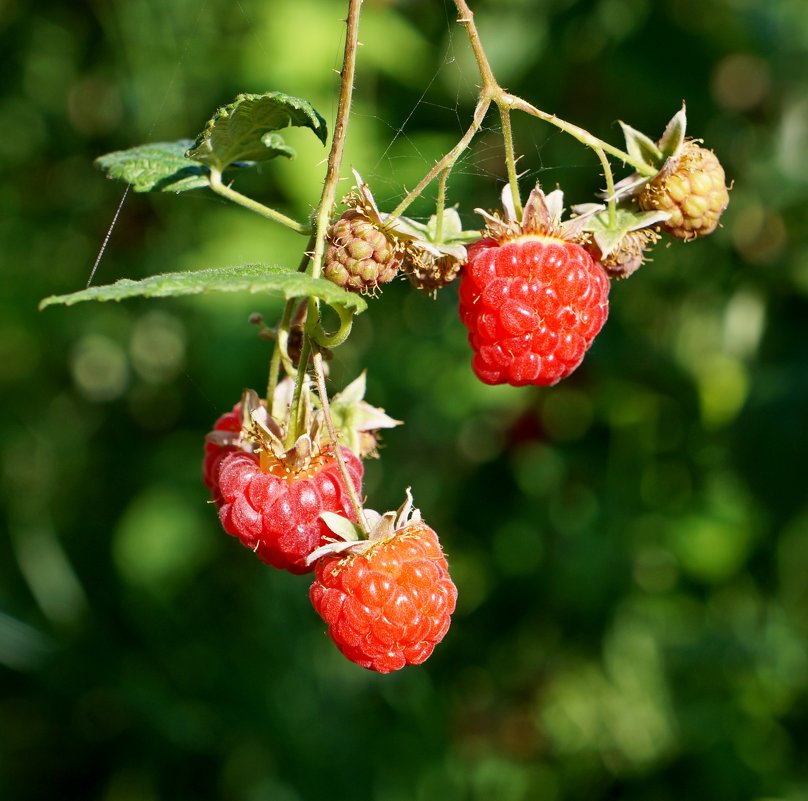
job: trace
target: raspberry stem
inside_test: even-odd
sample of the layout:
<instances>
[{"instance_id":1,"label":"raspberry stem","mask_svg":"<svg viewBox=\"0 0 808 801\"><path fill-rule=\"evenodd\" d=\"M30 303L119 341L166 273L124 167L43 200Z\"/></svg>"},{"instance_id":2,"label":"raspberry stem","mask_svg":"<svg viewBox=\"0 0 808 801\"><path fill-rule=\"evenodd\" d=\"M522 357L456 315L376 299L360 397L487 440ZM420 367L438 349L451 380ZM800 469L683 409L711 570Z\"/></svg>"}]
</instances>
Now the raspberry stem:
<instances>
[{"instance_id":1,"label":"raspberry stem","mask_svg":"<svg viewBox=\"0 0 808 801\"><path fill-rule=\"evenodd\" d=\"M345 486L349 493L350 499L359 524L367 539L370 534L370 529L364 514L361 500L358 496L341 451L338 438L331 415L326 385L322 354L319 350L315 348L313 358L315 378L327 429L331 440L334 446L334 452Z\"/></svg>"},{"instance_id":2,"label":"raspberry stem","mask_svg":"<svg viewBox=\"0 0 808 801\"><path fill-rule=\"evenodd\" d=\"M293 298L285 303L282 317L277 329L277 341L270 362L267 392L267 400L272 398L279 379L280 365L282 362L285 372L291 377L296 377L297 372L288 355L287 345L293 310L297 299ZM305 272L311 257L310 251L314 244L314 232L309 236L309 241L298 268L298 272ZM306 305L301 303L296 320L301 323L305 321Z\"/></svg>"},{"instance_id":3,"label":"raspberry stem","mask_svg":"<svg viewBox=\"0 0 808 801\"><path fill-rule=\"evenodd\" d=\"M285 447L290 450L302 433L302 424L301 405L304 385L306 381L308 364L312 351L311 342L308 336L304 335L295 383L294 393L289 412L289 420L286 435ZM271 402L270 398L266 399Z\"/></svg>"},{"instance_id":4,"label":"raspberry stem","mask_svg":"<svg viewBox=\"0 0 808 801\"><path fill-rule=\"evenodd\" d=\"M211 167L209 175L209 184L211 189L218 194L234 203L242 206L266 218L281 224L300 234L306 235L311 232L310 226L299 223L291 218L233 189L222 181L222 174L218 169Z\"/></svg>"},{"instance_id":5,"label":"raspberry stem","mask_svg":"<svg viewBox=\"0 0 808 801\"><path fill-rule=\"evenodd\" d=\"M342 68L340 72L340 92L334 131L322 193L315 218L315 245L309 269L310 275L316 279L320 276L327 232L332 209L335 203L336 192L343 155L352 98L358 42L358 27L362 0L349 0L349 8L346 23L347 29Z\"/></svg>"},{"instance_id":6,"label":"raspberry stem","mask_svg":"<svg viewBox=\"0 0 808 801\"><path fill-rule=\"evenodd\" d=\"M450 170L447 169L442 172L438 179L438 192L436 206L436 228L435 235L438 242L443 241L443 220L445 207L446 193L446 186Z\"/></svg>"},{"instance_id":7,"label":"raspberry stem","mask_svg":"<svg viewBox=\"0 0 808 801\"><path fill-rule=\"evenodd\" d=\"M518 215L522 207L518 194L518 176L516 172L509 110L516 109L542 120L570 135L595 152L603 167L609 205L610 219L614 222L615 212L613 175L606 154L613 156L646 177L652 177L656 171L638 159L633 158L626 152L596 137L581 127L541 110L519 97L508 92L501 87L494 76L486 55L474 21L474 15L465 0L454 0L459 15L458 22L464 26L477 63L482 82L471 125L455 146L434 165L414 189L410 191L394 210L390 216L400 216L435 178L445 172L450 172L460 155L466 150L481 127L486 114L492 102L496 104L500 113L506 156L506 166L515 208Z\"/></svg>"},{"instance_id":8,"label":"raspberry stem","mask_svg":"<svg viewBox=\"0 0 808 801\"><path fill-rule=\"evenodd\" d=\"M481 95L475 108L472 123L457 144L447 154L443 156L421 180L405 197L391 213L390 217L398 217L420 196L425 188L441 173L445 171L450 172L459 157L468 147L473 138L479 130L492 101L491 97Z\"/></svg>"},{"instance_id":9,"label":"raspberry stem","mask_svg":"<svg viewBox=\"0 0 808 801\"><path fill-rule=\"evenodd\" d=\"M362 0L349 0L346 24L346 36L340 80L340 91L334 128L322 193L314 219L314 248L311 254L307 251L304 258L308 262L307 271L312 277L319 278L321 274L325 243L332 210L335 204L336 192L343 158L346 135L350 112L355 73L359 23ZM300 434L300 403L312 346L310 334L314 329L309 327L314 319L319 326L319 300L309 299L309 320L304 335L295 383L295 388L287 435L287 444L290 448ZM340 332L346 327L341 319Z\"/></svg>"},{"instance_id":10,"label":"raspberry stem","mask_svg":"<svg viewBox=\"0 0 808 801\"><path fill-rule=\"evenodd\" d=\"M513 137L510 116L510 107L505 103L497 100L497 105L502 125L502 134L504 143L507 173L517 221L521 221L522 217L522 207L518 184L518 176L516 170L516 162L514 150Z\"/></svg>"}]
</instances>

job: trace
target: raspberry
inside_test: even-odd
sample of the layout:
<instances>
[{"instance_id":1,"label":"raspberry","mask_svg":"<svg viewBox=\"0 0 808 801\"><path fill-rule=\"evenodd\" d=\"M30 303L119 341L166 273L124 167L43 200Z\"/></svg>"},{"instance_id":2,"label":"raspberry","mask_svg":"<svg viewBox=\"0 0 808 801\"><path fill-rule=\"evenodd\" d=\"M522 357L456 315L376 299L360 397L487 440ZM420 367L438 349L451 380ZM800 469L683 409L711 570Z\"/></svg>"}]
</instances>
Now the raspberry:
<instances>
[{"instance_id":1,"label":"raspberry","mask_svg":"<svg viewBox=\"0 0 808 801\"><path fill-rule=\"evenodd\" d=\"M381 230L379 226L358 209L348 209L331 227L328 234L328 247L325 254L323 274L326 278L347 289L363 293L375 292L380 285L390 282L396 276L402 261L401 248Z\"/></svg>"},{"instance_id":2,"label":"raspberry","mask_svg":"<svg viewBox=\"0 0 808 801\"><path fill-rule=\"evenodd\" d=\"M214 425L213 432L226 432L224 437L217 435L206 440L202 469L204 482L211 492L211 500L221 506L221 494L219 489L218 476L219 468L222 461L228 454L240 449L236 444L223 444L222 439L227 443L230 439L227 434L232 433L235 441L241 429L241 417L240 404L236 404L232 410L220 416Z\"/></svg>"},{"instance_id":3,"label":"raspberry","mask_svg":"<svg viewBox=\"0 0 808 801\"><path fill-rule=\"evenodd\" d=\"M436 292L449 284L456 279L461 269L462 261L452 254L448 253L437 256L409 245L405 251L406 255L402 269L413 286L425 294L435 296Z\"/></svg>"},{"instance_id":4,"label":"raspberry","mask_svg":"<svg viewBox=\"0 0 808 801\"><path fill-rule=\"evenodd\" d=\"M561 238L537 233L529 233L513 238L480 240L469 248L468 262L460 277L460 316L469 333L469 341L474 351L472 367L478 378L486 384L553 385L575 371L608 316L609 280L603 268L579 245Z\"/></svg>"},{"instance_id":5,"label":"raspberry","mask_svg":"<svg viewBox=\"0 0 808 801\"><path fill-rule=\"evenodd\" d=\"M370 670L386 673L425 661L448 630L457 599L457 590L448 573L448 566L435 532L422 522L409 524L388 538L371 544L364 552L343 557L333 556L320 559L316 565L315 580L310 589L310 598L315 609L328 626L329 635L343 654L351 661Z\"/></svg>"},{"instance_id":6,"label":"raspberry","mask_svg":"<svg viewBox=\"0 0 808 801\"><path fill-rule=\"evenodd\" d=\"M221 495L220 519L225 530L255 552L264 563L299 574L312 570L305 559L331 535L319 516L323 512L333 512L352 520L356 519L332 446L312 457L305 466L296 468L276 457L269 451L256 454L241 451L227 454L221 462L218 478ZM344 446L341 452L356 491L361 493L362 463Z\"/></svg>"},{"instance_id":7,"label":"raspberry","mask_svg":"<svg viewBox=\"0 0 808 801\"><path fill-rule=\"evenodd\" d=\"M684 142L677 156L668 160L657 176L644 186L638 197L639 206L645 210L658 210L670 212L670 218L662 224L662 228L673 236L687 241L711 233L718 225L719 219L729 202L728 188L725 184L725 173L718 159L713 152L700 146L693 139Z\"/></svg>"}]
</instances>

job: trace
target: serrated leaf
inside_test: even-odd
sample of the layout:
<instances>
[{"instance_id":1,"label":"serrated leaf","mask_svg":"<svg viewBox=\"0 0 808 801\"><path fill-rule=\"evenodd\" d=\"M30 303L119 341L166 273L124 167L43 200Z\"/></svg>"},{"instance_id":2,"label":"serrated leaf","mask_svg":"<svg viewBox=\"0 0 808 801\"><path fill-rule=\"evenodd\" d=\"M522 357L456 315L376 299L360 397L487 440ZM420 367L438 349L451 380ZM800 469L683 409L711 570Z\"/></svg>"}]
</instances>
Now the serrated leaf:
<instances>
[{"instance_id":1,"label":"serrated leaf","mask_svg":"<svg viewBox=\"0 0 808 801\"><path fill-rule=\"evenodd\" d=\"M687 122L685 104L669 122L659 141L658 146L665 160L678 155L684 142Z\"/></svg>"},{"instance_id":2,"label":"serrated leaf","mask_svg":"<svg viewBox=\"0 0 808 801\"><path fill-rule=\"evenodd\" d=\"M276 147L273 132L291 126L309 127L324 144L327 137L327 123L308 101L278 92L269 92L261 94L240 94L233 103L219 108L188 152L189 157L220 170L238 160L261 161L281 155L289 156L286 146Z\"/></svg>"},{"instance_id":3,"label":"serrated leaf","mask_svg":"<svg viewBox=\"0 0 808 801\"><path fill-rule=\"evenodd\" d=\"M300 297L317 297L332 306L341 306L355 313L363 312L367 305L361 296L347 291L325 279L315 279L303 273L273 265L249 264L195 271L160 274L140 280L122 279L110 285L93 287L65 295L48 297L40 302L39 309L58 304L69 305L90 300L105 301L117 301L134 297L165 297L191 295L206 292L263 292L281 296L287 300Z\"/></svg>"},{"instance_id":4,"label":"serrated leaf","mask_svg":"<svg viewBox=\"0 0 808 801\"><path fill-rule=\"evenodd\" d=\"M664 160L662 153L655 143L649 137L637 130L621 121L620 125L623 131L626 143L626 150L631 157L640 161L644 164L657 169L660 167Z\"/></svg>"},{"instance_id":5,"label":"serrated leaf","mask_svg":"<svg viewBox=\"0 0 808 801\"><path fill-rule=\"evenodd\" d=\"M143 145L120 151L111 152L96 159L94 164L106 173L107 177L129 183L136 192L163 191L168 192L181 192L208 186L209 167L199 162L188 158L184 155L192 142L187 139L173 142L162 142Z\"/></svg>"}]
</instances>

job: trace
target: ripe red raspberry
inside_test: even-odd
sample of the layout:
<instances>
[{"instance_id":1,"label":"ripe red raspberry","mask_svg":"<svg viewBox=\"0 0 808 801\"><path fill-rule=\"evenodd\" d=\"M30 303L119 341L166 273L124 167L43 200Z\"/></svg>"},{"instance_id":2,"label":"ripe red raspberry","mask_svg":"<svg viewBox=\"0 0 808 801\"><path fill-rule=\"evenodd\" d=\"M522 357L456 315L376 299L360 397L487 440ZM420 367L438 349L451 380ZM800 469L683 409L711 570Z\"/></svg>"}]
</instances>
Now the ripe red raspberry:
<instances>
[{"instance_id":1,"label":"ripe red raspberry","mask_svg":"<svg viewBox=\"0 0 808 801\"><path fill-rule=\"evenodd\" d=\"M609 280L603 268L581 246L558 237L537 233L527 233L512 238L484 239L470 247L468 261L461 274L460 291L460 316L469 333L469 341L474 351L472 367L478 378L486 384L553 385L575 371L608 316Z\"/></svg>"},{"instance_id":2,"label":"ripe red raspberry","mask_svg":"<svg viewBox=\"0 0 808 801\"><path fill-rule=\"evenodd\" d=\"M217 505L221 505L221 494L219 489L218 474L221 461L230 453L240 449L234 444L223 444L215 440L221 438L215 435L206 440L202 467L203 471L203 480L211 493L211 498ZM236 404L232 410L220 416L214 425L213 432L225 432L232 433L235 439L241 429L241 417L240 404Z\"/></svg>"},{"instance_id":3,"label":"ripe red raspberry","mask_svg":"<svg viewBox=\"0 0 808 801\"><path fill-rule=\"evenodd\" d=\"M425 661L448 630L457 599L457 590L448 573L448 566L436 534L429 526L419 522L409 524L388 538L371 544L366 551L344 557L332 556L320 559L316 564L315 580L310 589L310 598L315 609L328 626L329 635L343 654L358 665L383 674Z\"/></svg>"},{"instance_id":4,"label":"ripe red raspberry","mask_svg":"<svg viewBox=\"0 0 808 801\"><path fill-rule=\"evenodd\" d=\"M331 535L319 516L321 512L334 512L354 521L356 517L332 448L326 448L309 460L306 466L296 469L273 455L271 451L263 451L260 455L241 451L228 454L221 462L218 478L222 500L219 516L225 530L255 552L263 562L296 574L312 571L312 567L306 564L306 558ZM362 463L344 446L341 452L357 492L361 494Z\"/></svg>"}]
</instances>

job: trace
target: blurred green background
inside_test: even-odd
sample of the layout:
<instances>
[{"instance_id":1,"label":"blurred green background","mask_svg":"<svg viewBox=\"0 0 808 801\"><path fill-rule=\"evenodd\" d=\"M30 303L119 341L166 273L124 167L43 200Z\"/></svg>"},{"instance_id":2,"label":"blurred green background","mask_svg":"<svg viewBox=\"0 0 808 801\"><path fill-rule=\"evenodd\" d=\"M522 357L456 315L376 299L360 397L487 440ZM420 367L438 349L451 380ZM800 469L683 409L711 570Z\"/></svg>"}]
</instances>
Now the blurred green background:
<instances>
[{"instance_id":1,"label":"blurred green background","mask_svg":"<svg viewBox=\"0 0 808 801\"><path fill-rule=\"evenodd\" d=\"M194 136L215 109L242 91L278 90L308 98L333 122L345 6L329 0L1 0L0 5L0 382L4 407L0 416L0 799L296 801L639 801L808 798L808 509L805 490L808 414L808 21L803 0L565 0L472 2L495 73L505 87L617 144L621 119L655 137L686 98L691 131L718 153L735 185L723 228L704 241L657 248L652 264L611 290L611 318L578 373L554 389L488 388L473 378L453 286L434 302L396 281L359 321L331 365L335 389L369 367L369 399L408 424L387 434L381 460L367 465L366 490L375 509L396 507L407 484L444 543L461 596L450 634L426 665L383 678L349 664L333 648L307 601L307 580L269 570L221 531L199 476L204 434L247 386L264 387L269 350L246 320L256 310L272 322L280 307L270 299L220 296L35 310L40 297L83 287L124 189L92 168L96 155L141 143ZM478 76L449 0L365 0L355 108L347 155L387 209L455 142L469 121ZM129 194L94 282L251 261L298 264L301 238L200 191L182 196ZM580 145L537 121L516 117L524 187L561 183L570 202L587 202L600 184L596 159ZM238 188L303 219L317 200L326 152L307 130L290 131L299 158L239 177ZM494 115L450 179L450 200L475 227L474 207L495 207L504 175ZM434 187L413 212L428 215Z\"/></svg>"}]
</instances>

